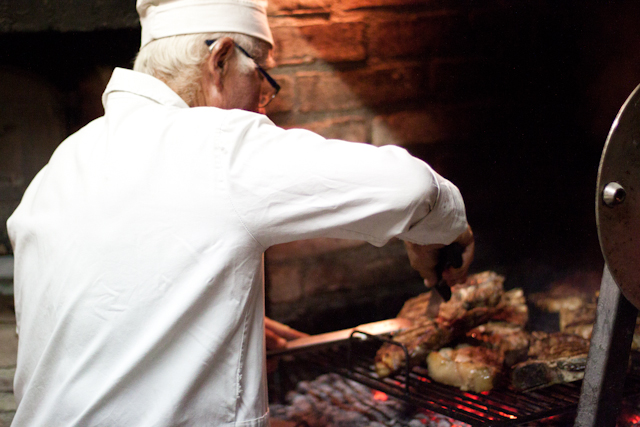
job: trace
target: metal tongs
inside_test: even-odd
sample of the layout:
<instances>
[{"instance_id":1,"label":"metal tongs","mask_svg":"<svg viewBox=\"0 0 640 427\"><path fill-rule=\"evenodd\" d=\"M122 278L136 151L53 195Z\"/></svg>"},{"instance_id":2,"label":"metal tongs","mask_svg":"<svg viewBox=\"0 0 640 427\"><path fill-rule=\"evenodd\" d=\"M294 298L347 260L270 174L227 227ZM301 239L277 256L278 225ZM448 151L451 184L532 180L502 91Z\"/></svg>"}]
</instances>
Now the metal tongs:
<instances>
[{"instance_id":1,"label":"metal tongs","mask_svg":"<svg viewBox=\"0 0 640 427\"><path fill-rule=\"evenodd\" d=\"M463 263L462 255L464 251L464 247L460 244L455 242L439 250L438 261L435 267L437 282L430 290L436 290L436 292L431 292L429 303L427 307L427 316L430 318L437 318L440 307L442 303L450 300L452 294L451 289L447 283L442 277L442 273L447 269L451 267L456 268L460 268Z\"/></svg>"},{"instance_id":2,"label":"metal tongs","mask_svg":"<svg viewBox=\"0 0 640 427\"><path fill-rule=\"evenodd\" d=\"M337 344L348 342L353 335L359 333L363 333L369 335L383 335L397 332L412 326L412 321L402 318L393 318L365 324L352 328L299 338L288 342L285 347L271 350L266 354L269 356L282 355L310 349L318 349Z\"/></svg>"}]
</instances>

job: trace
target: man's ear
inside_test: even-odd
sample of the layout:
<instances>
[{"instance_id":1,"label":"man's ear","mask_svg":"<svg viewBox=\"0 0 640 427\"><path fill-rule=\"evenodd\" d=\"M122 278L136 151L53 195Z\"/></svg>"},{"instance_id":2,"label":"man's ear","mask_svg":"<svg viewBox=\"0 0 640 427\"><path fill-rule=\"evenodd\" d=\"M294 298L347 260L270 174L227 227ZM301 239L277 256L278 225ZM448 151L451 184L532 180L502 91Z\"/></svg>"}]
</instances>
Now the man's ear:
<instances>
[{"instance_id":1,"label":"man's ear","mask_svg":"<svg viewBox=\"0 0 640 427\"><path fill-rule=\"evenodd\" d=\"M214 84L220 88L221 87L223 78L228 68L228 65L235 54L235 45L233 40L229 37L225 37L218 40L214 43L212 51L206 62L206 66L208 73L212 76Z\"/></svg>"}]
</instances>

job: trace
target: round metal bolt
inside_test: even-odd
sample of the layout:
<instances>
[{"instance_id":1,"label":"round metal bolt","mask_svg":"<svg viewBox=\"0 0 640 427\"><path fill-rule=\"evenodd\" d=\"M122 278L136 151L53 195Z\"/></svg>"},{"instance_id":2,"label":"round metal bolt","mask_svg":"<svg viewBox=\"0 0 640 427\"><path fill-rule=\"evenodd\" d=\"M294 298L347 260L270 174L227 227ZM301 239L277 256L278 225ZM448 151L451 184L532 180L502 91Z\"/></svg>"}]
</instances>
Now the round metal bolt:
<instances>
[{"instance_id":1,"label":"round metal bolt","mask_svg":"<svg viewBox=\"0 0 640 427\"><path fill-rule=\"evenodd\" d=\"M608 206L613 207L622 203L625 199L626 195L626 191L621 185L616 182L611 182L604 187L602 195L603 202Z\"/></svg>"}]
</instances>

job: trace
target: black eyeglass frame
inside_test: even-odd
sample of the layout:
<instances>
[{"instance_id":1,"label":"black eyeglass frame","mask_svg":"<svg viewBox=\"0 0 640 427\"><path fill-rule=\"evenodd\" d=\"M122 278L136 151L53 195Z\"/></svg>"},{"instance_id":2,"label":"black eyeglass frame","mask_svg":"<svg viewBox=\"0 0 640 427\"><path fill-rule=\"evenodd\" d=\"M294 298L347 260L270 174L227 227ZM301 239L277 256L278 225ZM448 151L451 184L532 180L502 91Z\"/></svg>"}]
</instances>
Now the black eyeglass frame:
<instances>
[{"instance_id":1,"label":"black eyeglass frame","mask_svg":"<svg viewBox=\"0 0 640 427\"><path fill-rule=\"evenodd\" d=\"M273 88L275 91L271 97L264 105L260 105L260 107L264 107L270 103L280 91L281 87L276 81L275 79L270 76L264 68L260 66L254 58L242 47L234 41L234 45L246 56L252 60L256 66L258 70ZM213 39L211 40L204 41L211 51L212 46L218 39Z\"/></svg>"}]
</instances>

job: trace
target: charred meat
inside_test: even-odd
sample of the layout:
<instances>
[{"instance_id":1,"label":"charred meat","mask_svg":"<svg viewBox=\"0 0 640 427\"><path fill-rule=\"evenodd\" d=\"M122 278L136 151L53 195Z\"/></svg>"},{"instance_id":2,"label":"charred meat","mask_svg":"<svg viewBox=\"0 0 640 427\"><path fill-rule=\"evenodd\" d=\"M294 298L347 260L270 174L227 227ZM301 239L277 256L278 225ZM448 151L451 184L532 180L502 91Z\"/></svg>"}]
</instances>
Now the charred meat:
<instances>
[{"instance_id":1,"label":"charred meat","mask_svg":"<svg viewBox=\"0 0 640 427\"><path fill-rule=\"evenodd\" d=\"M464 391L470 391L479 392L488 391L492 389L502 371L503 360L500 352L486 347L463 345L453 348L445 348L430 353L427 358L429 376L436 381L459 388Z\"/></svg>"},{"instance_id":2,"label":"charred meat","mask_svg":"<svg viewBox=\"0 0 640 427\"><path fill-rule=\"evenodd\" d=\"M504 293L498 306L498 310L491 316L490 320L508 323L512 325L524 328L528 322L529 318L529 310L523 290L519 288L515 288Z\"/></svg>"},{"instance_id":3,"label":"charred meat","mask_svg":"<svg viewBox=\"0 0 640 427\"><path fill-rule=\"evenodd\" d=\"M527 357L529 346L530 334L520 326L504 322L488 322L468 331L467 336L470 340L499 353L502 357L506 366L509 367L523 360Z\"/></svg>"},{"instance_id":4,"label":"charred meat","mask_svg":"<svg viewBox=\"0 0 640 427\"><path fill-rule=\"evenodd\" d=\"M544 387L554 384L575 381L583 378L587 360L589 347L589 341L576 335L564 333L548 333L536 331L531 333L531 341L526 361L516 364L511 371L511 381L514 388L520 390L526 390Z\"/></svg>"},{"instance_id":5,"label":"charred meat","mask_svg":"<svg viewBox=\"0 0 640 427\"><path fill-rule=\"evenodd\" d=\"M500 310L499 304L504 294L503 287L504 277L492 272L485 272L471 276L465 284L457 285L452 288L452 297L448 302L441 304L439 313L436 318L428 318L427 309L431 293L424 293L407 301L397 317L410 319L414 322L412 327L394 336L394 341L405 346L409 354L408 362L403 349L400 345L385 344L378 350L375 360L376 371L380 377L385 377L402 368L407 362L411 365L422 363L429 352L439 349L465 334L469 330L478 325L485 322Z\"/></svg>"}]
</instances>

